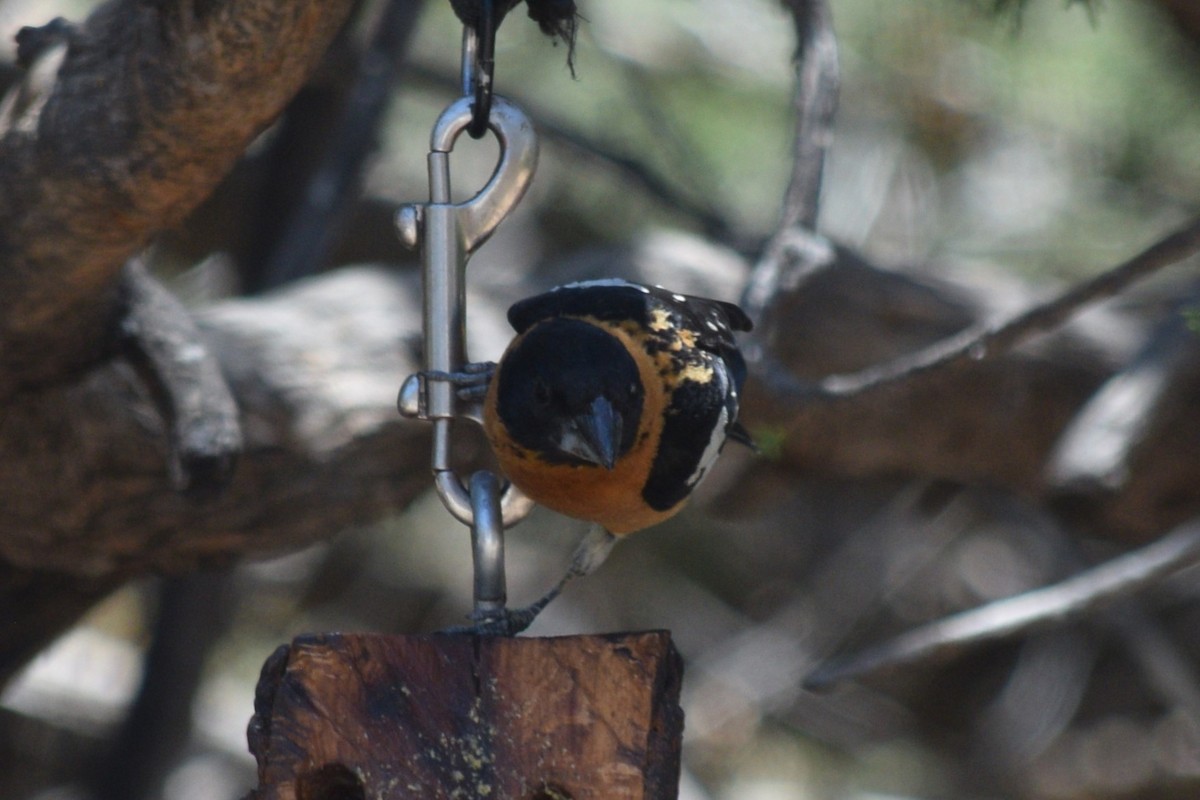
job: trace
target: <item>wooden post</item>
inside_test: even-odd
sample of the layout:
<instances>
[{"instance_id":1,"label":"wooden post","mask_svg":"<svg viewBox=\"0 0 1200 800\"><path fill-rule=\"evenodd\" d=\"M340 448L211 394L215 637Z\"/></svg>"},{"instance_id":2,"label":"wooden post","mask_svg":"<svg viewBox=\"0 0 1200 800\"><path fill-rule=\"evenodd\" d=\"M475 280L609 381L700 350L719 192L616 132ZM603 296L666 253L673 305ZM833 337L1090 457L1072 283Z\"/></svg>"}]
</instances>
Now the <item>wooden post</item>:
<instances>
[{"instance_id":1,"label":"wooden post","mask_svg":"<svg viewBox=\"0 0 1200 800\"><path fill-rule=\"evenodd\" d=\"M258 761L259 786L247 800L395 800L400 798L518 800L672 800L677 796L683 716L678 701L683 665L666 631L554 638L507 638L436 634L423 636L323 635L302 637L278 649L264 664L248 734L250 749Z\"/></svg>"}]
</instances>

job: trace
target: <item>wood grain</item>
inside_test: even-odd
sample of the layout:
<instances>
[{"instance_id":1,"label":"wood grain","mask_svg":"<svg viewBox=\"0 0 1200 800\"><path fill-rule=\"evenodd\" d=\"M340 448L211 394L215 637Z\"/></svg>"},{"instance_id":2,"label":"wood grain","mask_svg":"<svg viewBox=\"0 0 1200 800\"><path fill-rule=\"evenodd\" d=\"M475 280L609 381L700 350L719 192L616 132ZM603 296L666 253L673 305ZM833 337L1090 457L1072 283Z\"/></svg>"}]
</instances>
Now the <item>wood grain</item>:
<instances>
[{"instance_id":1,"label":"wood grain","mask_svg":"<svg viewBox=\"0 0 1200 800\"><path fill-rule=\"evenodd\" d=\"M259 764L259 787L249 796L255 800L325 800L348 797L395 798L554 798L628 800L675 798L678 786L682 715L678 703L682 666L666 632L549 638L503 638L437 634L424 636L326 635L300 638L280 649L265 663L249 731L250 747Z\"/></svg>"}]
</instances>

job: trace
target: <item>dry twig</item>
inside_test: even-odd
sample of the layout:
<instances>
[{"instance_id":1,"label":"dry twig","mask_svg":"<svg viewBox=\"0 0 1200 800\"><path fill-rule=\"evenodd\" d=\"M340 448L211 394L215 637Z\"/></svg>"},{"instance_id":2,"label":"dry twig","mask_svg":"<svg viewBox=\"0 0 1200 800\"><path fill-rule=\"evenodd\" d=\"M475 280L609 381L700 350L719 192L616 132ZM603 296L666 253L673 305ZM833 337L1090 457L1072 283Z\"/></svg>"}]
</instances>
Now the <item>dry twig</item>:
<instances>
[{"instance_id":1,"label":"dry twig","mask_svg":"<svg viewBox=\"0 0 1200 800\"><path fill-rule=\"evenodd\" d=\"M811 231L816 228L825 158L833 137L833 121L836 112L840 81L837 44L827 0L791 0L787 4L791 10L797 35L796 65L797 79L792 105L796 116L796 127L793 143L793 161L791 178L784 199L780 229L785 230L799 226Z\"/></svg>"},{"instance_id":2,"label":"dry twig","mask_svg":"<svg viewBox=\"0 0 1200 800\"><path fill-rule=\"evenodd\" d=\"M1104 603L1134 593L1168 575L1200 561L1200 519L1193 519L1150 545L1111 560L1059 583L982 606L917 628L882 644L845 657L832 659L811 674L804 682L808 688L823 688L841 680L860 677L894 667L935 660L968 646L990 641L1076 618Z\"/></svg>"},{"instance_id":3,"label":"dry twig","mask_svg":"<svg viewBox=\"0 0 1200 800\"><path fill-rule=\"evenodd\" d=\"M1200 219L1195 219L1126 261L1069 289L1050 301L1036 305L1008 320L995 324L974 326L922 350L854 373L829 376L817 382L801 381L778 370L767 376L772 389L793 401L840 400L954 369L1003 354L1035 336L1053 329L1090 304L1113 297L1137 282L1200 252Z\"/></svg>"}]
</instances>

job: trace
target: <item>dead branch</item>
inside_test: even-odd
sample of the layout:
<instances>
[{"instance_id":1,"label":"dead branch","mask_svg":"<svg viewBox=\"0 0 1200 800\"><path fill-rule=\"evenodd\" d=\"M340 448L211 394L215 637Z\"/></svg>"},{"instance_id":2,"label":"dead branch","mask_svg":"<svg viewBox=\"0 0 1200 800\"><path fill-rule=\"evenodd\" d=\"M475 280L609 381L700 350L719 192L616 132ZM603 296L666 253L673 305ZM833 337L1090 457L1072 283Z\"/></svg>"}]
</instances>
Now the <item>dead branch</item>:
<instances>
[{"instance_id":1,"label":"dead branch","mask_svg":"<svg viewBox=\"0 0 1200 800\"><path fill-rule=\"evenodd\" d=\"M202 342L190 314L170 292L149 275L136 259L127 266L123 278L124 308L122 330L130 363L137 367L158 408L159 414L169 428L169 471L176 490L197 494L214 493L229 482L242 444L237 407L217 363Z\"/></svg>"},{"instance_id":2,"label":"dead branch","mask_svg":"<svg viewBox=\"0 0 1200 800\"><path fill-rule=\"evenodd\" d=\"M961 651L965 647L1075 619L1102 604L1134 593L1200 560L1200 520L1193 520L1153 543L1088 570L1060 583L1002 600L925 625L880 645L850 656L829 661L806 678L806 686L820 689L841 680L860 677L890 668L933 660Z\"/></svg>"},{"instance_id":3,"label":"dead branch","mask_svg":"<svg viewBox=\"0 0 1200 800\"><path fill-rule=\"evenodd\" d=\"M793 91L792 108L796 118L790 178L784 195L779 225L760 257L741 301L758 326L757 338L765 342L774 337L777 323L772 314L780 291L794 292L810 275L832 264L833 246L816 233L820 196L826 156L833 139L833 127L840 88L837 40L832 25L831 13L826 0L790 0L786 4L792 13L797 39L795 57L796 81Z\"/></svg>"},{"instance_id":4,"label":"dead branch","mask_svg":"<svg viewBox=\"0 0 1200 800\"><path fill-rule=\"evenodd\" d=\"M834 117L836 112L840 83L837 42L833 31L831 14L826 0L790 0L786 4L791 10L797 37L795 60L797 75L792 104L796 122L792 153L793 157L791 178L785 193L780 229L786 230L798 227L811 231L815 230L826 154L832 143Z\"/></svg>"},{"instance_id":5,"label":"dead branch","mask_svg":"<svg viewBox=\"0 0 1200 800\"><path fill-rule=\"evenodd\" d=\"M376 23L370 40L358 58L357 69L342 115L334 122L327 147L313 173L307 180L309 189L304 192L279 236L278 243L263 268L263 281L255 289L266 290L314 273L325 260L361 192L363 164L378 145L378 127L395 87L396 76L409 51L409 46L422 6L422 0L389 0Z\"/></svg>"},{"instance_id":6,"label":"dead branch","mask_svg":"<svg viewBox=\"0 0 1200 800\"><path fill-rule=\"evenodd\" d=\"M1072 421L1055 447L1047 465L1048 481L1061 493L1079 496L1118 491L1130 477L1137 452L1152 432L1156 421L1164 415L1172 397L1172 389L1186 379L1186 372L1195 361L1200 340L1186 325L1182 315L1173 314L1161 323L1130 362L1106 381Z\"/></svg>"},{"instance_id":7,"label":"dead branch","mask_svg":"<svg viewBox=\"0 0 1200 800\"><path fill-rule=\"evenodd\" d=\"M1195 253L1200 246L1200 222L1192 222L1121 265L1003 323L989 323L984 298L947 286L879 271L846 252L831 247L822 258L803 259L810 267L792 292L790 283L774 295L763 340L752 343L756 391L747 392L748 415L768 427L768 435L780 442L780 457L795 467L854 477L893 474L1004 486L1034 499L1059 493L1046 477L1046 464L1062 432L1118 362L1103 343L1070 330L1041 339L1035 352L1015 347L1054 328L1083 307L1127 289L1133 283ZM1102 533L1134 543L1159 534L1200 511L1200 490L1193 477L1200 468L1198 456L1176 446L1195 426L1185 406L1197 390L1196 367L1190 358L1170 388L1170 396L1130 465L1130 478L1121 490L1093 503L1073 504L1063 510ZM842 361L826 356L841 351Z\"/></svg>"},{"instance_id":8,"label":"dead branch","mask_svg":"<svg viewBox=\"0 0 1200 800\"><path fill-rule=\"evenodd\" d=\"M117 283L121 266L157 232L178 224L212 189L252 139L269 124L310 73L353 4L351 0L295 0L282 4L269 0L220 0L199 5L112 0L66 36L66 45L51 46L38 56L29 76L42 82L25 90L20 103L7 102L0 123L0 263L0 395L67 376L100 360L112 345L117 315Z\"/></svg>"},{"instance_id":9,"label":"dead branch","mask_svg":"<svg viewBox=\"0 0 1200 800\"><path fill-rule=\"evenodd\" d=\"M982 361L1007 352L1034 336L1056 328L1088 305L1116 296L1136 282L1200 252L1200 219L1196 219L1124 262L1074 286L1049 301L1035 305L1009 320L996 324L975 326L923 350L852 374L830 376L811 386L795 384L798 399L840 399L872 391L891 384L921 379L931 372L956 369L965 364Z\"/></svg>"},{"instance_id":10,"label":"dead branch","mask_svg":"<svg viewBox=\"0 0 1200 800\"><path fill-rule=\"evenodd\" d=\"M169 436L143 384L121 360L96 369L77 381L10 398L0 419L0 485L6 500L0 508L0 596L7 608L20 608L0 634L0 674L10 670L103 594L133 576L153 572L178 573L240 557L295 549L402 507L429 484L426 426L402 422L394 407L398 385L417 366L410 356L410 339L418 334L420 305L416 279L369 271L348 271L259 300L230 301L202 312L198 320L205 342L219 361L239 406L246 446L234 480L222 497L193 499L177 494L169 472Z\"/></svg>"}]
</instances>

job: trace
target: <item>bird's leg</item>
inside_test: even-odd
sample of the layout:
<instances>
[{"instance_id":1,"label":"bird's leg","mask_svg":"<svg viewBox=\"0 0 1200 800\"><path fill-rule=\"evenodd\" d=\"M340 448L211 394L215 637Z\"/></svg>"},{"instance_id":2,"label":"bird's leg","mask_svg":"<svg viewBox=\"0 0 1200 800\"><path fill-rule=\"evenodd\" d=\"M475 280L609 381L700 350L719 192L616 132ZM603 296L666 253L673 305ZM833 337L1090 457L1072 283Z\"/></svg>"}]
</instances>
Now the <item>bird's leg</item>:
<instances>
[{"instance_id":1,"label":"bird's leg","mask_svg":"<svg viewBox=\"0 0 1200 800\"><path fill-rule=\"evenodd\" d=\"M478 402L483 400L487 393L489 385L496 368L496 362L469 362L463 365L459 371L449 372L437 370L428 370L423 373L427 380L439 380L451 382L455 385L455 394L459 399L469 402Z\"/></svg>"},{"instance_id":2,"label":"bird's leg","mask_svg":"<svg viewBox=\"0 0 1200 800\"><path fill-rule=\"evenodd\" d=\"M617 540L616 536L598 524L594 524L574 552L568 572L564 579L563 583L575 577L582 577L590 574L600 567L607 559Z\"/></svg>"},{"instance_id":3,"label":"bird's leg","mask_svg":"<svg viewBox=\"0 0 1200 800\"><path fill-rule=\"evenodd\" d=\"M758 454L762 452L747 429L740 423L736 421L727 425L726 432L727 438L749 448L753 453Z\"/></svg>"},{"instance_id":4,"label":"bird's leg","mask_svg":"<svg viewBox=\"0 0 1200 800\"><path fill-rule=\"evenodd\" d=\"M594 525L577 547L572 557L571 563L565 575L554 586L535 602L523 608L515 609L506 608L475 620L473 625L454 630L453 632L471 632L479 635L500 636L514 636L528 628L544 608L558 596L567 584L576 577L582 577L592 573L604 563L616 542L616 536L598 525Z\"/></svg>"}]
</instances>

